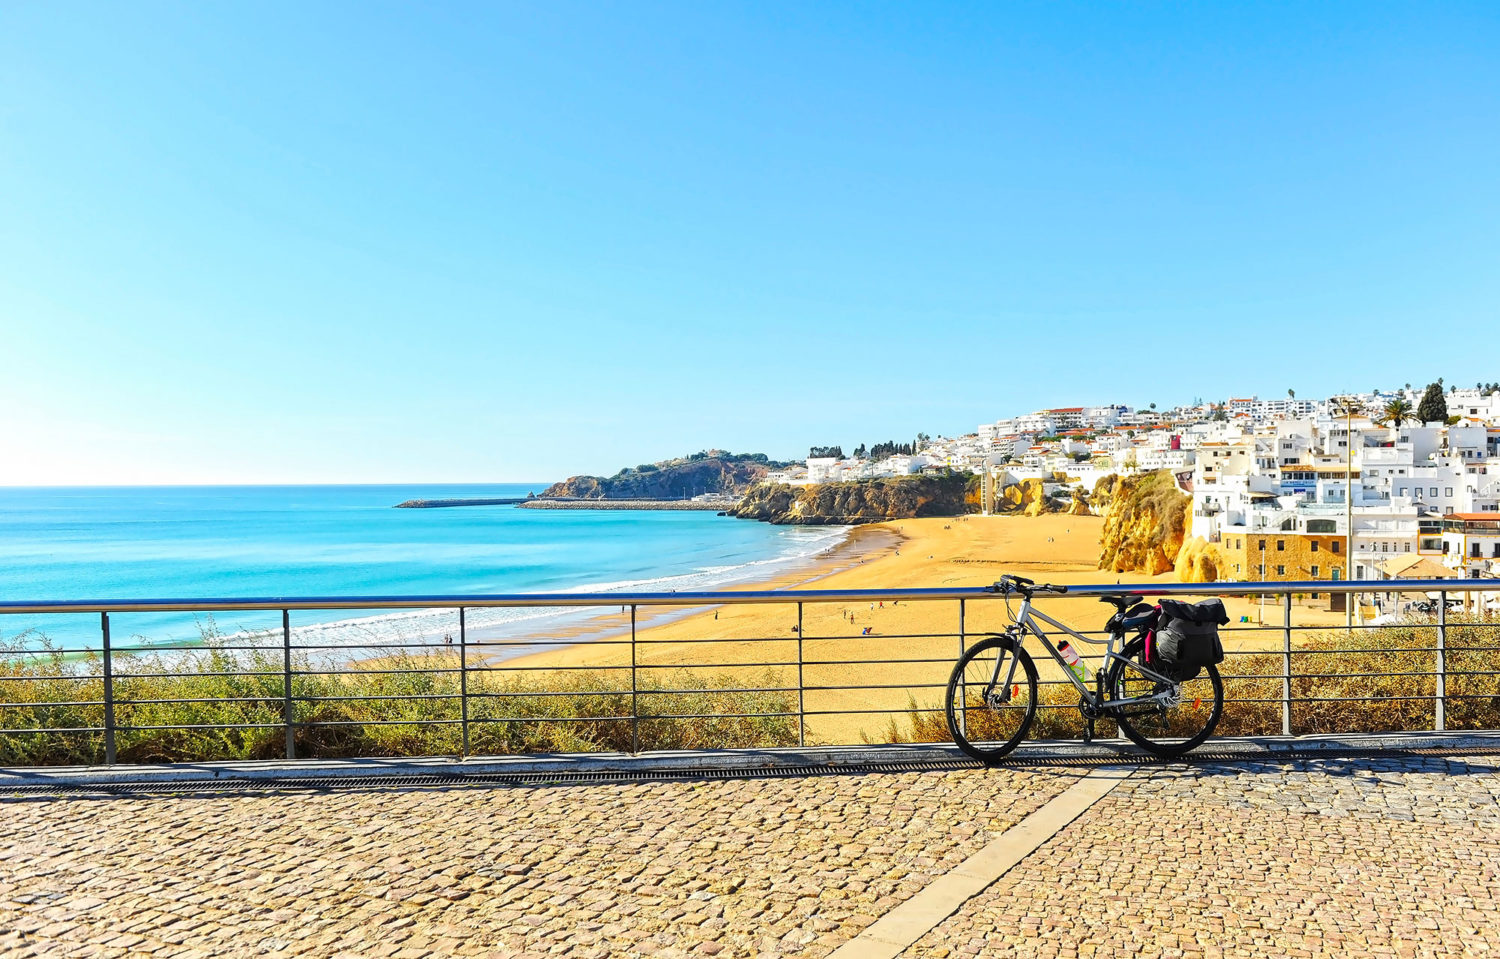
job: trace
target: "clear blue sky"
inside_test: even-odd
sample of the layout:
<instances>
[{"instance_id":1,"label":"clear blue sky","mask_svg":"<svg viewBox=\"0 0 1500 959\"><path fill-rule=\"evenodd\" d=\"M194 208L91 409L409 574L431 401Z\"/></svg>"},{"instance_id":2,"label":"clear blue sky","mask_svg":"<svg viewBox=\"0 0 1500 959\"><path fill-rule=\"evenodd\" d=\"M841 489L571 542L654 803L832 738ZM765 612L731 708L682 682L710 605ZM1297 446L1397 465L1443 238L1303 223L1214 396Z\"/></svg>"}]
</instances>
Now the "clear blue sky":
<instances>
[{"instance_id":1,"label":"clear blue sky","mask_svg":"<svg viewBox=\"0 0 1500 959\"><path fill-rule=\"evenodd\" d=\"M1436 379L1463 384L1500 378L1500 5L1466 4L682 3L293 3L5 3L0 20L0 483L526 481L615 468L713 446L791 456L817 445L972 431L979 422L1046 405L1315 394Z\"/></svg>"}]
</instances>

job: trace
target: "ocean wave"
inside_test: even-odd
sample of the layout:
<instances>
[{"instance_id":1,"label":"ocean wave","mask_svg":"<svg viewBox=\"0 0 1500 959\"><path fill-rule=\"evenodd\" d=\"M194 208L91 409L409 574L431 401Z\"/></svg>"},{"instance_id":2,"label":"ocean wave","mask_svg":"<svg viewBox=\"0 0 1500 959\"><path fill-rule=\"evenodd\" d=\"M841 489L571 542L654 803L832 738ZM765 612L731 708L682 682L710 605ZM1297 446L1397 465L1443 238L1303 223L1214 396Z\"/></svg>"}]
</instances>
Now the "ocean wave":
<instances>
[{"instance_id":1,"label":"ocean wave","mask_svg":"<svg viewBox=\"0 0 1500 959\"><path fill-rule=\"evenodd\" d=\"M458 611L451 606L376 612L366 615L292 626L292 645L307 648L418 648L445 644L447 638L459 636ZM702 567L692 572L634 579L579 584L557 591L558 595L624 592L683 593L702 592L765 578L779 568L790 569L833 550L847 538L848 529L843 527L826 527L815 530L800 530L786 537L789 547L774 556L728 565ZM465 607L465 636L472 642L498 641L539 632L539 625L570 626L612 610L612 606L550 606L542 607ZM234 633L229 639L254 639L268 635L260 629Z\"/></svg>"}]
</instances>

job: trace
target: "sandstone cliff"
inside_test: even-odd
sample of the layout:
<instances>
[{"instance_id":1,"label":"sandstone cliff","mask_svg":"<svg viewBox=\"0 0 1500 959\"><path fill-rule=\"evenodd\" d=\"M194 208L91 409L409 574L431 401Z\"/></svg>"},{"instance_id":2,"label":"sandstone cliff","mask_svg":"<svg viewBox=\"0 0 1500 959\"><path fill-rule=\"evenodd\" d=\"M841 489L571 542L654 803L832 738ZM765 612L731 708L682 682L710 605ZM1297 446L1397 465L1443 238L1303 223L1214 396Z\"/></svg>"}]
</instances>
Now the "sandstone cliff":
<instances>
[{"instance_id":1,"label":"sandstone cliff","mask_svg":"<svg viewBox=\"0 0 1500 959\"><path fill-rule=\"evenodd\" d=\"M741 494L764 477L768 469L786 465L769 460L764 454L732 454L715 450L675 459L623 469L611 477L579 475L552 485L542 493L542 497L565 497L589 499L680 499L708 493Z\"/></svg>"},{"instance_id":2,"label":"sandstone cliff","mask_svg":"<svg viewBox=\"0 0 1500 959\"><path fill-rule=\"evenodd\" d=\"M1174 570L1187 528L1191 497L1177 489L1171 473L1163 471L1139 476L1123 477L1112 475L1100 480L1091 498L1095 507L1104 517L1099 568L1117 572L1136 571L1154 575Z\"/></svg>"},{"instance_id":3,"label":"sandstone cliff","mask_svg":"<svg viewBox=\"0 0 1500 959\"><path fill-rule=\"evenodd\" d=\"M975 511L970 499L970 476L955 473L946 475L901 477L863 481L793 486L762 483L751 487L739 504L727 511L728 515L771 522L780 525L845 525L930 516L959 515Z\"/></svg>"},{"instance_id":4,"label":"sandstone cliff","mask_svg":"<svg viewBox=\"0 0 1500 959\"><path fill-rule=\"evenodd\" d=\"M1183 543L1177 555L1175 566L1177 578L1180 582L1210 583L1218 581L1220 572L1224 567L1224 558L1218 546L1210 543L1200 537L1192 537Z\"/></svg>"},{"instance_id":5,"label":"sandstone cliff","mask_svg":"<svg viewBox=\"0 0 1500 959\"><path fill-rule=\"evenodd\" d=\"M996 513L1034 516L1053 511L1053 505L1045 494L1043 481L1035 478L1029 478L1001 489L996 497L995 508Z\"/></svg>"}]
</instances>

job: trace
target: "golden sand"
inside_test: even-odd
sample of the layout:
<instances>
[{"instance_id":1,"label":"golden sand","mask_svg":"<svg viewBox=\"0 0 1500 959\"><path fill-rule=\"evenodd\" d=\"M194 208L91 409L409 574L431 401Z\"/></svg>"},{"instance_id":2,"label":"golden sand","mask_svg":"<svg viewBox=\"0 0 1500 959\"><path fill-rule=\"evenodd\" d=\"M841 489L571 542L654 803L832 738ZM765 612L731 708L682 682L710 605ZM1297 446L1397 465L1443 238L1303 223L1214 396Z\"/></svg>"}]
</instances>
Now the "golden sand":
<instances>
[{"instance_id":1,"label":"golden sand","mask_svg":"<svg viewBox=\"0 0 1500 959\"><path fill-rule=\"evenodd\" d=\"M984 587L1008 572L1056 584L1115 584L1138 587L1173 581L1170 573L1155 578L1097 570L1100 517L1049 515L1040 517L978 516L908 520L857 528L843 547L820 559L814 567L745 588L786 590L787 603L720 606L709 610L639 609L633 667L640 687L675 688L674 676L728 677L738 686L797 687L800 670L809 742L845 743L887 738L891 709L941 707L944 685L963 644L1009 623L1003 599L970 600L962 608L953 600L891 603L803 603L799 615L797 590ZM626 684L632 664L628 613L613 611L589 625L595 639L579 642L579 633L550 637L560 647L499 664L522 672L601 671ZM1261 611L1252 599L1228 598L1225 602L1234 624L1225 632L1226 648L1281 648L1280 629L1255 629ZM1093 598L1039 600L1038 608L1077 630L1098 630L1111 611ZM1301 604L1294 611L1297 626L1343 623L1343 613L1329 613ZM1059 673L1040 643L1027 643L1044 677ZM1264 610L1266 623L1280 625L1283 609L1269 601ZM906 716L897 714L898 727L905 728Z\"/></svg>"}]
</instances>

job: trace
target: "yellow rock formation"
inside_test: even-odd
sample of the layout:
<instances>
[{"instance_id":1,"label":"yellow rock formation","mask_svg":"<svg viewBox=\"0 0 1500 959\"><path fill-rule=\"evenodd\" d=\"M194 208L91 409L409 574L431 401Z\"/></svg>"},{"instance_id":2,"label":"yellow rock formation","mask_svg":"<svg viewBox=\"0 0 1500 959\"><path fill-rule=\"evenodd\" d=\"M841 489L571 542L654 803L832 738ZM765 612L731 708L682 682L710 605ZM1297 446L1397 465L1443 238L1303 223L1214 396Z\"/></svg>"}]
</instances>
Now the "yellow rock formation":
<instances>
[{"instance_id":1,"label":"yellow rock formation","mask_svg":"<svg viewBox=\"0 0 1500 959\"><path fill-rule=\"evenodd\" d=\"M1130 477L1109 476L1100 481L1095 490L1094 502L1106 518L1101 535L1101 556L1099 568L1117 572L1134 571L1155 575L1174 570L1184 537L1191 498L1178 490L1170 473L1160 472Z\"/></svg>"},{"instance_id":2,"label":"yellow rock formation","mask_svg":"<svg viewBox=\"0 0 1500 959\"><path fill-rule=\"evenodd\" d=\"M1176 578L1181 582L1198 583L1210 583L1218 581L1220 572L1224 567L1224 558L1218 546L1208 542L1200 537L1192 537L1184 542L1179 550L1175 563Z\"/></svg>"}]
</instances>

